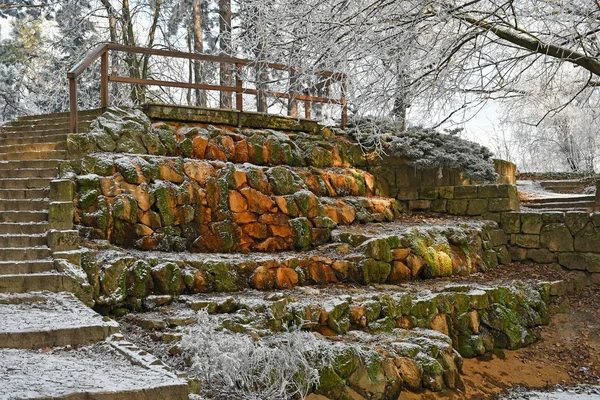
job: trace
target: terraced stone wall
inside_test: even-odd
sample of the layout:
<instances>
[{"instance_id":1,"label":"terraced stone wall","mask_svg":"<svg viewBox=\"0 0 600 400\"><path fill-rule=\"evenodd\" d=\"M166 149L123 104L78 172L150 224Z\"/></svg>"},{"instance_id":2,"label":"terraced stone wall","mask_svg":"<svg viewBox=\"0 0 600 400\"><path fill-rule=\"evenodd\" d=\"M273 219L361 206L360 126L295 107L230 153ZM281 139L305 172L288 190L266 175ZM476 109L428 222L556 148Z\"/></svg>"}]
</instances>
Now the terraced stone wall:
<instances>
[{"instance_id":1,"label":"terraced stone wall","mask_svg":"<svg viewBox=\"0 0 600 400\"><path fill-rule=\"evenodd\" d=\"M125 114L110 110L93 123L91 132L70 136L68 144L72 155L82 155L83 161L71 175L77 184L75 221L85 239L105 239L118 246L148 250L212 252L232 252L304 250L329 241L331 228L356 222L391 221L400 213L399 203L392 199L376 197L383 193L371 173L351 167L352 145L343 139L334 138L326 128L317 134L181 124L176 122L151 122L143 113Z\"/></svg>"},{"instance_id":2,"label":"terraced stone wall","mask_svg":"<svg viewBox=\"0 0 600 400\"><path fill-rule=\"evenodd\" d=\"M516 186L507 184L499 184L497 185L476 185L429 187L415 187L399 188L395 196L400 202L402 208L414 211L429 211L453 215L474 216L486 216L492 213L497 213L520 210L520 203Z\"/></svg>"},{"instance_id":3,"label":"terraced stone wall","mask_svg":"<svg viewBox=\"0 0 600 400\"><path fill-rule=\"evenodd\" d=\"M550 212L546 213L505 213L500 216L499 221L501 229L505 232L508 241L512 260L517 261L531 260L538 263L551 264L558 264L566 269L585 271L591 275L593 280L600 281L600 213L574 212Z\"/></svg>"}]
</instances>

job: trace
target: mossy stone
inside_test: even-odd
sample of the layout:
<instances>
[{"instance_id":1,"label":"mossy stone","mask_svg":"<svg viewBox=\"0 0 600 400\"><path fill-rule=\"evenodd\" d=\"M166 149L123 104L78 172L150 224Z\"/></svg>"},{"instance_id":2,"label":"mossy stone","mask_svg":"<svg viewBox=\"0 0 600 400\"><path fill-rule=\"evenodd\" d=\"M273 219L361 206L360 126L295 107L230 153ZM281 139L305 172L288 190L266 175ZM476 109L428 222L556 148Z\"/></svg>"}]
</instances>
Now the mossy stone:
<instances>
[{"instance_id":1,"label":"mossy stone","mask_svg":"<svg viewBox=\"0 0 600 400\"><path fill-rule=\"evenodd\" d=\"M139 176L138 177L138 172L136 168L131 161L130 158L124 157L116 159L114 163L117 170L123 177L127 183L133 184L137 184Z\"/></svg>"},{"instance_id":2,"label":"mossy stone","mask_svg":"<svg viewBox=\"0 0 600 400\"><path fill-rule=\"evenodd\" d=\"M294 236L294 246L297 250L302 251L309 249L311 245L311 228L310 223L308 219L304 217L298 217L290 220Z\"/></svg>"},{"instance_id":3,"label":"mossy stone","mask_svg":"<svg viewBox=\"0 0 600 400\"><path fill-rule=\"evenodd\" d=\"M381 283L385 282L391 271L391 266L389 263L382 261L378 261L372 258L368 258L361 263L360 266L361 275L363 284L368 285L374 283Z\"/></svg>"}]
</instances>

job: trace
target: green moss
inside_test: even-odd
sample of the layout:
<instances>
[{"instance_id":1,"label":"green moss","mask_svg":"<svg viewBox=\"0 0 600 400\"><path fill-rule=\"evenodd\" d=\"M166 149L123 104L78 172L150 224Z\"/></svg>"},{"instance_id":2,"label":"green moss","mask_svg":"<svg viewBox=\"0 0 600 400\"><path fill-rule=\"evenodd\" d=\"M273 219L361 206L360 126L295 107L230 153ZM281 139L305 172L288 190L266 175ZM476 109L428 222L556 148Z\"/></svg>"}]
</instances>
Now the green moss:
<instances>
[{"instance_id":1,"label":"green moss","mask_svg":"<svg viewBox=\"0 0 600 400\"><path fill-rule=\"evenodd\" d=\"M302 251L309 249L311 245L311 238L310 223L308 219L303 217L295 218L290 221L294 235L294 246L297 250Z\"/></svg>"},{"instance_id":2,"label":"green moss","mask_svg":"<svg viewBox=\"0 0 600 400\"><path fill-rule=\"evenodd\" d=\"M335 398L342 392L345 386L344 380L336 373L332 367L326 367L320 371L319 385L315 393Z\"/></svg>"},{"instance_id":3,"label":"green moss","mask_svg":"<svg viewBox=\"0 0 600 400\"><path fill-rule=\"evenodd\" d=\"M95 203L98 198L99 194L99 190L93 189L85 192L81 193L79 198L78 207L83 210L87 209Z\"/></svg>"},{"instance_id":4,"label":"green moss","mask_svg":"<svg viewBox=\"0 0 600 400\"><path fill-rule=\"evenodd\" d=\"M176 155L177 147L177 142L174 133L169 130L163 129L156 129L154 131L160 140L166 151L166 155L170 155L172 156Z\"/></svg>"},{"instance_id":5,"label":"green moss","mask_svg":"<svg viewBox=\"0 0 600 400\"><path fill-rule=\"evenodd\" d=\"M152 283L151 278L151 268L149 264L142 260L138 260L129 267L129 272L127 278L127 295L133 297L138 298L142 298L147 295L149 287Z\"/></svg>"},{"instance_id":6,"label":"green moss","mask_svg":"<svg viewBox=\"0 0 600 400\"><path fill-rule=\"evenodd\" d=\"M137 169L135 167L132 163L130 159L126 157L123 157L116 159L114 163L117 170L123 177L127 183L133 184L137 184L139 178Z\"/></svg>"},{"instance_id":7,"label":"green moss","mask_svg":"<svg viewBox=\"0 0 600 400\"><path fill-rule=\"evenodd\" d=\"M193 144L191 139L187 138L185 139L179 143L179 147L181 154L185 157L189 158L192 156L193 150Z\"/></svg>"},{"instance_id":8,"label":"green moss","mask_svg":"<svg viewBox=\"0 0 600 400\"><path fill-rule=\"evenodd\" d=\"M374 283L381 283L385 282L391 271L391 265L383 261L378 261L369 257L360 264L360 268L362 279L363 284L368 285Z\"/></svg>"},{"instance_id":9,"label":"green moss","mask_svg":"<svg viewBox=\"0 0 600 400\"><path fill-rule=\"evenodd\" d=\"M175 295L179 293L181 286L181 272L179 267L176 263L170 262L166 262L153 267L151 270L154 284L155 292L161 294L170 294Z\"/></svg>"},{"instance_id":10,"label":"green moss","mask_svg":"<svg viewBox=\"0 0 600 400\"><path fill-rule=\"evenodd\" d=\"M267 175L276 195L286 195L293 194L299 190L304 189L303 181L300 177L287 167L279 166L268 169L266 175Z\"/></svg>"},{"instance_id":11,"label":"green moss","mask_svg":"<svg viewBox=\"0 0 600 400\"><path fill-rule=\"evenodd\" d=\"M152 192L155 198L156 198L155 205L158 210L163 226L168 226L173 225L175 219L174 212L169 205L171 203L175 204L174 198L173 198L175 194L173 188L164 182L157 182L153 188L152 187Z\"/></svg>"},{"instance_id":12,"label":"green moss","mask_svg":"<svg viewBox=\"0 0 600 400\"><path fill-rule=\"evenodd\" d=\"M248 145L253 147L254 152L255 156L255 160L252 160L255 164L262 165L266 164L266 161L263 156L263 149L265 142L265 137L259 134L254 134L248 141Z\"/></svg>"},{"instance_id":13,"label":"green moss","mask_svg":"<svg viewBox=\"0 0 600 400\"><path fill-rule=\"evenodd\" d=\"M202 267L207 275L207 280L215 292L231 292L240 290L242 287L236 268L228 263L223 261L219 261L207 260Z\"/></svg>"},{"instance_id":14,"label":"green moss","mask_svg":"<svg viewBox=\"0 0 600 400\"><path fill-rule=\"evenodd\" d=\"M350 347L342 347L335 353L334 358L331 364L332 367L335 372L340 378L345 379L349 377L356 369L360 362L360 358L354 349Z\"/></svg>"}]
</instances>

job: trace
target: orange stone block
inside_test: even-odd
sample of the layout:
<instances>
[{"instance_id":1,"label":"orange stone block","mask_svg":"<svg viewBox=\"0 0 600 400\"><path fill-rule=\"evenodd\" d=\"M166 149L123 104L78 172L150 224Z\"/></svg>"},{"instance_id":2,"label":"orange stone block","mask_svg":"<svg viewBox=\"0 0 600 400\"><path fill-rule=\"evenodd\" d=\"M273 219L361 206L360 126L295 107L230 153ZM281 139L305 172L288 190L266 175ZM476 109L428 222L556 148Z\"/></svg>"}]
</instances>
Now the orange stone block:
<instances>
[{"instance_id":1,"label":"orange stone block","mask_svg":"<svg viewBox=\"0 0 600 400\"><path fill-rule=\"evenodd\" d=\"M266 290L271 289L275 286L276 276L275 271L265 266L261 266L256 269L250 279L251 286L258 290Z\"/></svg>"},{"instance_id":2,"label":"orange stone block","mask_svg":"<svg viewBox=\"0 0 600 400\"><path fill-rule=\"evenodd\" d=\"M247 199L248 203L248 211L255 212L260 214L264 214L268 212L277 204L267 196L256 190L249 187L247 187L240 190L243 196Z\"/></svg>"},{"instance_id":3,"label":"orange stone block","mask_svg":"<svg viewBox=\"0 0 600 400\"><path fill-rule=\"evenodd\" d=\"M267 225L260 223L251 223L243 226L242 231L250 237L258 239L264 239L268 237L268 232Z\"/></svg>"},{"instance_id":4,"label":"orange stone block","mask_svg":"<svg viewBox=\"0 0 600 400\"><path fill-rule=\"evenodd\" d=\"M288 225L269 225L268 228L270 235L285 238L292 237L293 233L293 229Z\"/></svg>"},{"instance_id":5,"label":"orange stone block","mask_svg":"<svg viewBox=\"0 0 600 400\"><path fill-rule=\"evenodd\" d=\"M193 156L199 159L204 159L206 150L208 144L208 140L205 136L199 135L194 138L192 142L193 152Z\"/></svg>"},{"instance_id":6,"label":"orange stone block","mask_svg":"<svg viewBox=\"0 0 600 400\"><path fill-rule=\"evenodd\" d=\"M232 212L237 213L242 213L248 210L248 202L244 196L240 192L233 190L229 190L229 207Z\"/></svg>"},{"instance_id":7,"label":"orange stone block","mask_svg":"<svg viewBox=\"0 0 600 400\"><path fill-rule=\"evenodd\" d=\"M209 163L205 162L189 161L184 164L184 171L187 176L202 185L205 185L206 181L209 177L216 177L217 173L216 169Z\"/></svg>"},{"instance_id":8,"label":"orange stone block","mask_svg":"<svg viewBox=\"0 0 600 400\"><path fill-rule=\"evenodd\" d=\"M288 249L284 239L277 237L270 237L265 240L261 243L255 247L256 250L262 252L274 252Z\"/></svg>"},{"instance_id":9,"label":"orange stone block","mask_svg":"<svg viewBox=\"0 0 600 400\"><path fill-rule=\"evenodd\" d=\"M224 151L219 147L215 138L209 140L206 150L205 155L206 159L214 160L226 162L227 161L227 157Z\"/></svg>"},{"instance_id":10,"label":"orange stone block","mask_svg":"<svg viewBox=\"0 0 600 400\"><path fill-rule=\"evenodd\" d=\"M241 213L234 213L233 215L233 221L239 224L245 224L258 221L258 217L257 214L250 212L245 212Z\"/></svg>"},{"instance_id":11,"label":"orange stone block","mask_svg":"<svg viewBox=\"0 0 600 400\"><path fill-rule=\"evenodd\" d=\"M299 278L297 273L294 269L290 268L281 267L276 269L276 287L279 289L288 289L297 286L299 281Z\"/></svg>"}]
</instances>

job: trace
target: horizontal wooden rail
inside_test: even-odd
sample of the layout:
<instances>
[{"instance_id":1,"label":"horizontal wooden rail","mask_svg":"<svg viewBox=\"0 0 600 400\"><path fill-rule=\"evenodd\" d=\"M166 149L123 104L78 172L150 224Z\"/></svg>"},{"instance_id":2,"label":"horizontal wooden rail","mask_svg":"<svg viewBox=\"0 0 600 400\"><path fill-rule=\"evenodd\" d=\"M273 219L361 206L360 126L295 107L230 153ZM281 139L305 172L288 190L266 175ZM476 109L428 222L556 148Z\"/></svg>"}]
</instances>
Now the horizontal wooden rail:
<instances>
[{"instance_id":1,"label":"horizontal wooden rail","mask_svg":"<svg viewBox=\"0 0 600 400\"><path fill-rule=\"evenodd\" d=\"M298 93L291 93L245 88L242 79L243 67L265 68L298 73L304 72L300 68L276 63L260 62L232 57L202 54L128 46L110 43L102 43L93 48L86 56L68 72L70 99L70 128L72 132L77 132L78 127L77 84L77 78L97 60L101 60L100 104L103 109L109 106L109 95L108 86L110 82L143 85L154 85L164 87L172 87L203 90L236 93L236 109L241 113L243 109L243 94L249 94L259 96L269 95L275 97L289 99L293 102L304 101L305 118L310 118L312 102L336 104L342 106L342 129L347 126L346 75L340 72L324 71L311 72L312 75L328 78ZM159 56L192 60L214 62L222 64L233 64L235 68L235 86L214 85L146 79L109 75L109 54L110 50L132 54L143 54L149 56ZM309 94L325 88L337 81L341 83L341 99L313 96ZM291 109L288 108L288 114L295 117L297 115L291 115ZM296 111L295 105L291 108Z\"/></svg>"}]
</instances>

